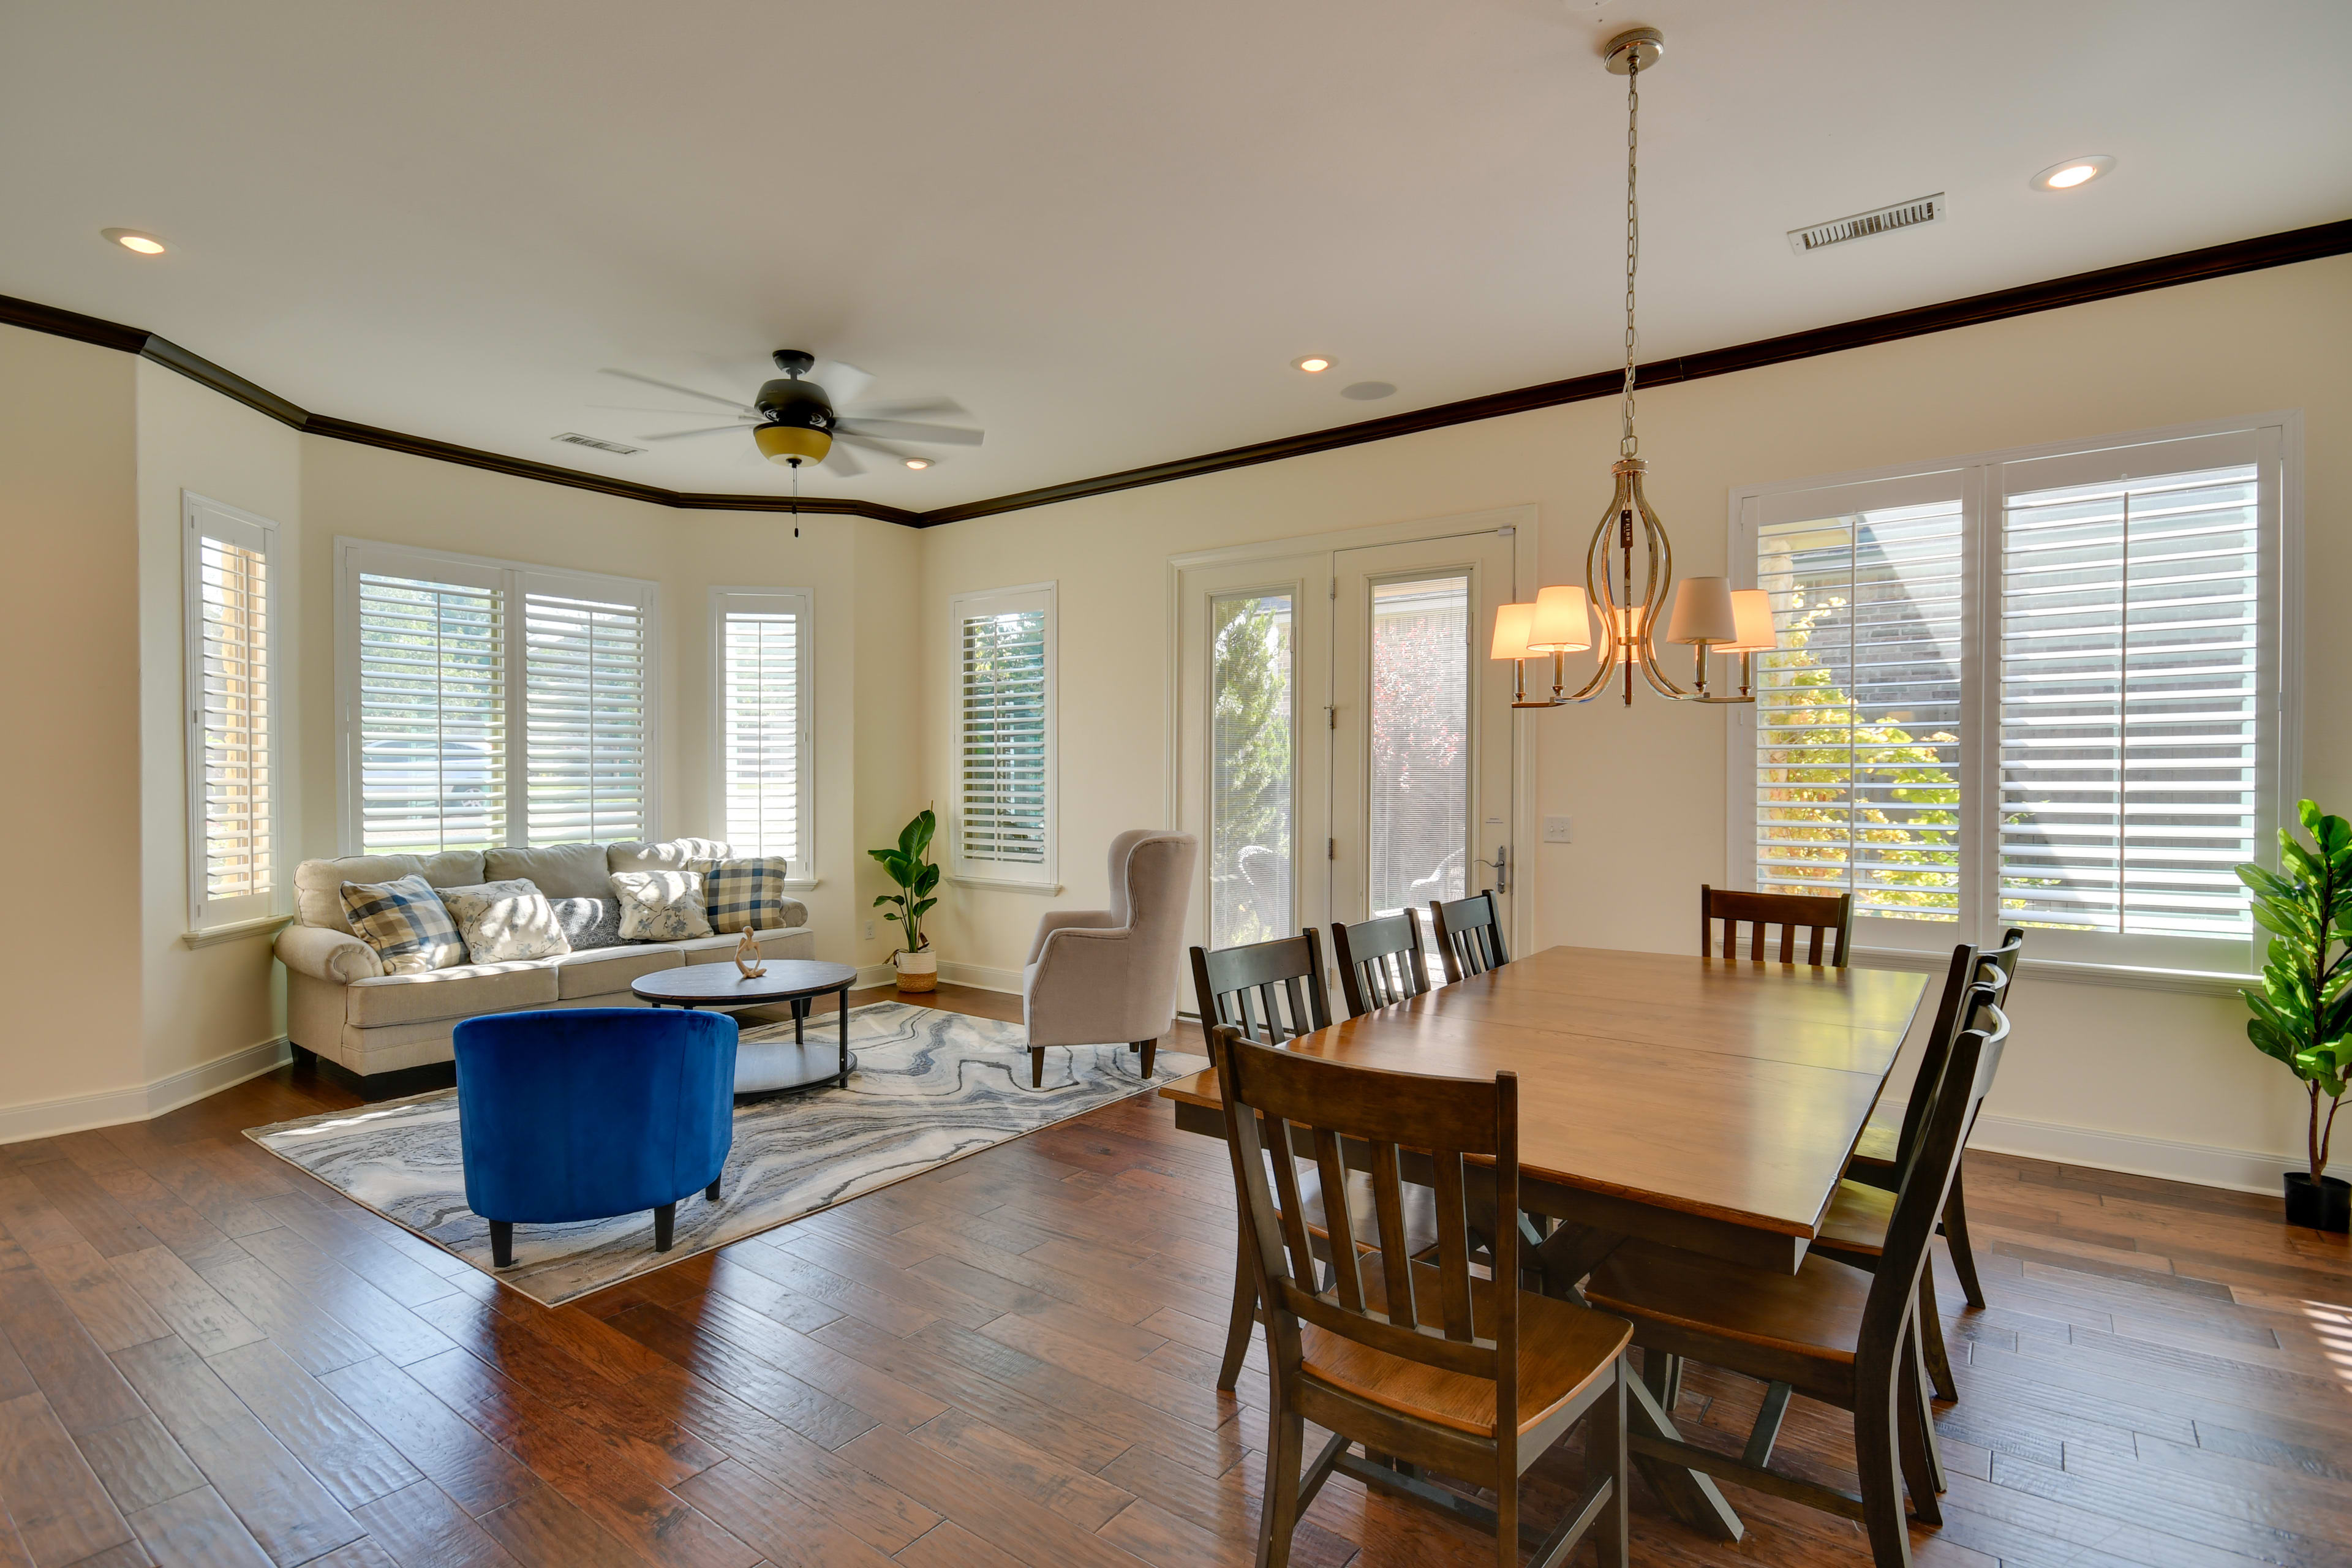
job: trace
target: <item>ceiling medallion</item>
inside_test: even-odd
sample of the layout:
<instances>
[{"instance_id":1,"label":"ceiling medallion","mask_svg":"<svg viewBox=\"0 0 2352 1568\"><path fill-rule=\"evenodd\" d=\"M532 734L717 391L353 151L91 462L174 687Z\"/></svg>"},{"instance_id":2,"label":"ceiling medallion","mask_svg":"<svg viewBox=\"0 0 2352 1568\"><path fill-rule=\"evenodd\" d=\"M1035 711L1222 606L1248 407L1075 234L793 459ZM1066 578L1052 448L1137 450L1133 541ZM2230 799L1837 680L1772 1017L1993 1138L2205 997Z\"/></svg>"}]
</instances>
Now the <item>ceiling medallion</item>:
<instances>
[{"instance_id":1,"label":"ceiling medallion","mask_svg":"<svg viewBox=\"0 0 2352 1568\"><path fill-rule=\"evenodd\" d=\"M1619 458L1612 467L1614 493L1588 545L1585 584L1544 587L1534 603L1498 606L1490 657L1516 661L1515 708L1549 708L1594 700L1621 679L1623 704L1632 705L1636 668L1653 691L1669 700L1716 704L1753 703L1753 655L1775 647L1769 595L1759 590L1732 591L1723 576L1688 578L1673 594L1664 640L1695 647L1695 674L1687 689L1660 668L1655 651L1658 616L1674 587L1671 541L1643 491L1647 465L1640 457L1635 425L1635 286L1639 256L1638 165L1638 78L1663 57L1663 35L1646 26L1622 33L1608 45L1606 68L1627 78L1628 113L1625 223L1624 362ZM1708 689L1708 657L1737 654L1741 659L1738 696L1717 694ZM1553 666L1550 695L1529 699L1525 692L1525 660L1548 655ZM1567 655L1598 649L1591 677L1573 691L1567 689ZM1636 552L1642 557L1642 576L1636 586Z\"/></svg>"}]
</instances>

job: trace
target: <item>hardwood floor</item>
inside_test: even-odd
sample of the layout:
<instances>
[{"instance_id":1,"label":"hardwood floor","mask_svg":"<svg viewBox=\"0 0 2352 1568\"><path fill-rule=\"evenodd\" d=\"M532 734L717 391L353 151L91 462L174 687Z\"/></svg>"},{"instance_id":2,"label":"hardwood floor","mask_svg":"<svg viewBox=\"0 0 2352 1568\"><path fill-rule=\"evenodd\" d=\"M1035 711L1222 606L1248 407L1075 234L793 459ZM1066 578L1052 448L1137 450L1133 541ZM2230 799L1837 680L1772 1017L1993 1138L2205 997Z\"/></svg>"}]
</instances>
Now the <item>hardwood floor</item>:
<instances>
[{"instance_id":1,"label":"hardwood floor","mask_svg":"<svg viewBox=\"0 0 2352 1568\"><path fill-rule=\"evenodd\" d=\"M1213 1389L1233 1260L1233 1193L1222 1147L1173 1131L1163 1101L1133 1099L562 1308L542 1309L257 1150L239 1130L354 1101L288 1068L152 1121L0 1148L0 1568L172 1564L453 1565L998 1568L1045 1563L1171 1568L1251 1560L1264 1439L1262 1351L1234 1399ZM1939 1280L1963 1402L1938 1414L1950 1485L1942 1531L1913 1533L1923 1563L2182 1567L2352 1563L2352 1273L2344 1240L2284 1229L2275 1200L1981 1154L1969 1159L1970 1215L1991 1307L1969 1313L1948 1275ZM1337 1479L1309 1509L1294 1560L1313 1566L1491 1563L1489 1542ZM1731 1487L1750 1533L1736 1547L1706 1543L1668 1521L1636 1483L1637 1563L1866 1563L1855 1526ZM1735 1451L1762 1389L1692 1368L1677 1416ZM1846 1461L1837 1415L1797 1401L1777 1461L1831 1480ZM1559 1453L1530 1476L1529 1514L1548 1521L1575 1487L1577 1458ZM940 1006L1017 1016L1015 999L947 987Z\"/></svg>"}]
</instances>

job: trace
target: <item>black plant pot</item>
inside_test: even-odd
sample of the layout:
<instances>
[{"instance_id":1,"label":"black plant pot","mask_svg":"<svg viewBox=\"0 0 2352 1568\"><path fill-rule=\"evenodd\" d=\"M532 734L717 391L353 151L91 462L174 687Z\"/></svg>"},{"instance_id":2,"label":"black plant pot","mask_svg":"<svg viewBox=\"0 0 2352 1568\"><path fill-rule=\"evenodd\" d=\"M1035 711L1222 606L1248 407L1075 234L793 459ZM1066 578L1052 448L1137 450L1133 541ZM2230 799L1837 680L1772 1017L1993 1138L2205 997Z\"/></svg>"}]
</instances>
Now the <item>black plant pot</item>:
<instances>
[{"instance_id":1,"label":"black plant pot","mask_svg":"<svg viewBox=\"0 0 2352 1568\"><path fill-rule=\"evenodd\" d=\"M2340 1234L2352 1230L2352 1182L2328 1175L2315 1183L2306 1171L2284 1172L2285 1213L2288 1225Z\"/></svg>"}]
</instances>

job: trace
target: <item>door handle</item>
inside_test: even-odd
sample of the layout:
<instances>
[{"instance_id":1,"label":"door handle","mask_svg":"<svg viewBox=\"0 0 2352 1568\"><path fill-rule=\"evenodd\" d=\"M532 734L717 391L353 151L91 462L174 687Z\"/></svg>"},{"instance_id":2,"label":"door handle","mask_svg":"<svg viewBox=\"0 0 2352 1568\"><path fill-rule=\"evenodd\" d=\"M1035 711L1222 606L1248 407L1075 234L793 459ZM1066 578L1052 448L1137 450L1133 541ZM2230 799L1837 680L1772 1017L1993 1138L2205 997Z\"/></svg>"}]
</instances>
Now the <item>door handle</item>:
<instances>
[{"instance_id":1,"label":"door handle","mask_svg":"<svg viewBox=\"0 0 2352 1568\"><path fill-rule=\"evenodd\" d=\"M1509 864L1507 843L1498 843L1494 860L1476 859L1475 863L1491 868L1495 873L1494 892L1506 892L1509 891Z\"/></svg>"}]
</instances>

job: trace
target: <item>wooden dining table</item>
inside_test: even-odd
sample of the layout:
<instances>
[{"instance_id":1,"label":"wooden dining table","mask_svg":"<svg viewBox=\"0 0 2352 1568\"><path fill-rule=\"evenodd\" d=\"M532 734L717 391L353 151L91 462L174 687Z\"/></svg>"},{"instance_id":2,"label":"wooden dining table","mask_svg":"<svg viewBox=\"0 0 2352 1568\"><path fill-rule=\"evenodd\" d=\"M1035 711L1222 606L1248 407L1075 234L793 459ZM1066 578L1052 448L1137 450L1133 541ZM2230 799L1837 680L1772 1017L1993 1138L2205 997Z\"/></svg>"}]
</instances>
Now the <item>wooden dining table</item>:
<instances>
[{"instance_id":1,"label":"wooden dining table","mask_svg":"<svg viewBox=\"0 0 2352 1568\"><path fill-rule=\"evenodd\" d=\"M1462 1078L1518 1077L1521 1209L1555 1226L1519 1221L1548 1293L1575 1298L1580 1280L1624 1238L1633 1236L1752 1266L1794 1272L1816 1234L1852 1152L1882 1092L1928 984L1924 973L1558 946L1289 1041L1283 1048L1377 1069ZM1677 1517L1710 1536L1738 1540L1738 1518L1707 1476L1650 1458L1636 1462ZM1179 1129L1223 1138L1223 1103L1213 1069L1163 1085ZM1638 1379L1630 1384L1630 1430L1679 1440L1657 1392Z\"/></svg>"}]
</instances>

